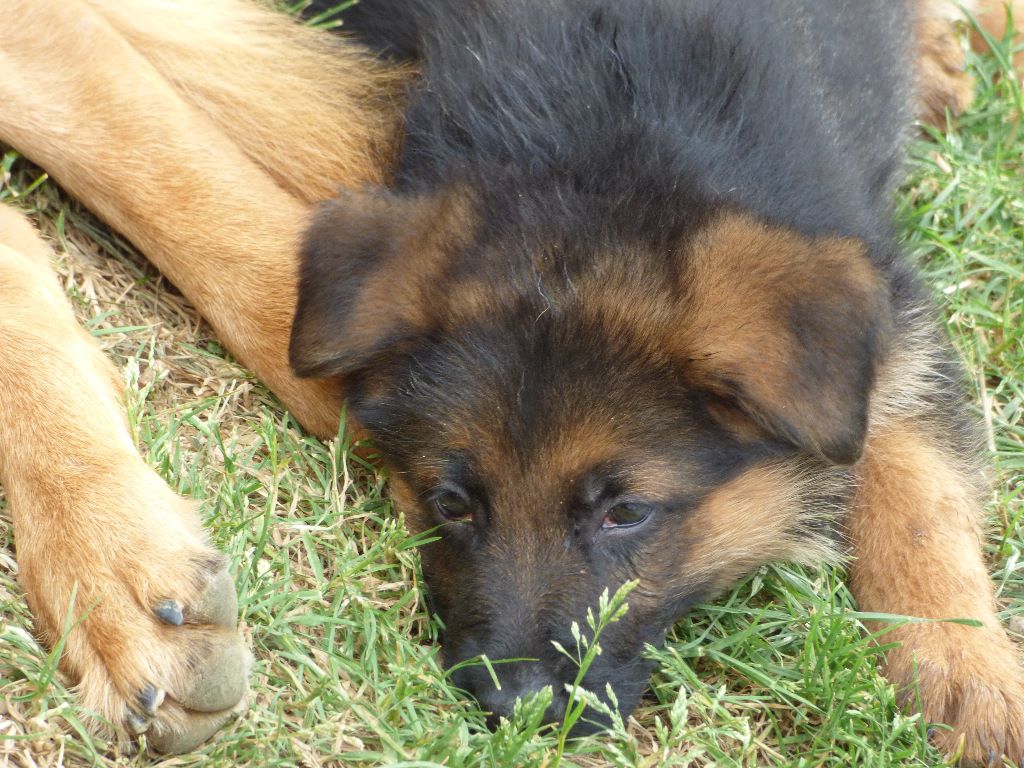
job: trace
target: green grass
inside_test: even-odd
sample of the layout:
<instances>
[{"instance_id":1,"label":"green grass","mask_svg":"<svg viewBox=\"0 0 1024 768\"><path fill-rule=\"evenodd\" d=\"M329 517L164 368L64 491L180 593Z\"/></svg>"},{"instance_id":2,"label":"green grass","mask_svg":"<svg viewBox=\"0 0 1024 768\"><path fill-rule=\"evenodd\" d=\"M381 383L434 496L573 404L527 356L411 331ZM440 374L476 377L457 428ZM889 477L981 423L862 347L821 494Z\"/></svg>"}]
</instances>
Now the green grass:
<instances>
[{"instance_id":1,"label":"green grass","mask_svg":"<svg viewBox=\"0 0 1024 768\"><path fill-rule=\"evenodd\" d=\"M63 195L32 166L8 152L0 166L0 197L30 212L60 252L62 278L79 315L126 374L133 429L149 460L177 490L199 499L214 539L230 556L238 585L243 628L256 656L250 711L197 753L165 761L166 765L320 766L324 765L491 766L623 765L928 766L942 761L926 742L927 724L896 710L892 689L876 670L880 651L867 638L839 572L778 565L762 569L711 605L700 606L676 626L664 649L651 652L657 663L650 692L634 716L604 736L562 745L559 729L539 725L543 700L523 704L513 721L490 734L477 707L449 685L441 666L434 625L425 613L415 541L392 512L383 480L349 453L345 436L327 445L304 436L261 385L227 358L187 305L127 245ZM971 60L979 85L975 104L950 132L915 142L899 211L910 253L921 266L976 383L997 470L987 551L1005 619L1024 622L1024 571L1019 564L1024 537L1024 142L1021 136L1022 90L992 56ZM115 747L84 736L75 699L54 671L54 657L30 639L30 619L15 582L11 523L0 511L0 765L146 765L151 758L119 754Z\"/></svg>"}]
</instances>

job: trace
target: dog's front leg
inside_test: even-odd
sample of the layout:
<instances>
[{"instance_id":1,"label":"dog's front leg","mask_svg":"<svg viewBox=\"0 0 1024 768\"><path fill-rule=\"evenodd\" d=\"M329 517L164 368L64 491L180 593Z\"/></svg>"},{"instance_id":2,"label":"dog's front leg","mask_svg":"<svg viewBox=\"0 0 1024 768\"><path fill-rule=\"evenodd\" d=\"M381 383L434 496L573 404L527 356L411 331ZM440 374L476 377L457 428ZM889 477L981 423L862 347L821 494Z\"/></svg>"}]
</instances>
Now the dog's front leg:
<instances>
[{"instance_id":1,"label":"dog's front leg","mask_svg":"<svg viewBox=\"0 0 1024 768\"><path fill-rule=\"evenodd\" d=\"M288 342L296 298L298 245L308 218L308 207L279 186L203 113L182 100L162 75L100 15L79 0L16 0L4 4L5 38L0 59L0 138L45 168L64 187L131 240L190 299L232 353L257 374L307 428L321 436L335 435L341 408L339 388L332 382L297 379L288 368Z\"/></svg>"},{"instance_id":2,"label":"dog's front leg","mask_svg":"<svg viewBox=\"0 0 1024 768\"><path fill-rule=\"evenodd\" d=\"M922 429L920 418L887 424L870 437L860 468L860 487L850 530L855 556L851 572L851 586L862 610L936 619L957 618L977 620L981 627L939 621L907 624L882 636L882 642L898 641L901 645L888 653L887 675L896 684L907 705L920 708L927 721L948 724L953 730L936 732L933 739L941 748L954 753L962 747L966 763L997 766L1003 753L1018 765L1024 758L1024 677L1016 649L997 620L992 584L982 558L981 508L969 468L961 465L961 458L938 445L935 430Z\"/></svg>"},{"instance_id":3,"label":"dog's front leg","mask_svg":"<svg viewBox=\"0 0 1024 768\"><path fill-rule=\"evenodd\" d=\"M236 630L237 602L223 557L208 545L193 505L178 497L136 452L121 407L117 373L94 342L77 324L48 263L48 251L26 220L7 206L0 206L0 455L0 474L14 522L20 577L35 618L38 634L51 646L64 639L62 666L80 686L82 704L117 728L147 734L156 748L180 752L200 743L227 720L244 698L249 657Z\"/></svg>"}]
</instances>

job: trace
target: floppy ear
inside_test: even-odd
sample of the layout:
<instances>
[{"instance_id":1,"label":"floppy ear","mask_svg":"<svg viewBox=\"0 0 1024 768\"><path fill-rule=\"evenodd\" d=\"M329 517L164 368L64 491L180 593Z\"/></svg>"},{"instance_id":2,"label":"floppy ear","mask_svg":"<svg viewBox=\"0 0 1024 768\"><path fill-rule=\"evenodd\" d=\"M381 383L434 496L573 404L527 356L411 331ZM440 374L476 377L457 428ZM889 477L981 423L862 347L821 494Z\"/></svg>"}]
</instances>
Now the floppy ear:
<instances>
[{"instance_id":1,"label":"floppy ear","mask_svg":"<svg viewBox=\"0 0 1024 768\"><path fill-rule=\"evenodd\" d=\"M367 365L377 354L399 348L421 335L429 323L430 298L453 242L465 235L465 206L459 195L442 193L420 197L405 197L384 190L349 192L320 205L306 234L301 258L298 301L290 339L290 364L300 377L329 377L350 373Z\"/></svg>"},{"instance_id":2,"label":"floppy ear","mask_svg":"<svg viewBox=\"0 0 1024 768\"><path fill-rule=\"evenodd\" d=\"M677 337L688 360L690 375L711 392L722 397L772 435L836 464L849 464L859 459L867 429L869 396L890 325L887 282L867 258L866 246L858 240L832 237L806 238L786 229L770 227L746 215L730 214L717 218L693 244L686 263L684 293L686 318Z\"/></svg>"}]
</instances>

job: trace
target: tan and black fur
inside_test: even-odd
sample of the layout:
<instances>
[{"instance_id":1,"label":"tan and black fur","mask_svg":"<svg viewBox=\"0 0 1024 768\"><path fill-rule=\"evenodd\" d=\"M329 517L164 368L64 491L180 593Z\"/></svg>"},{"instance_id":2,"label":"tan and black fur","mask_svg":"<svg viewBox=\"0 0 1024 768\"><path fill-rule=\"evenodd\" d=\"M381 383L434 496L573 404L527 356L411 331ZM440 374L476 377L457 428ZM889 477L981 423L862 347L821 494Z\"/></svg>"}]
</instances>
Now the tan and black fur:
<instances>
[{"instance_id":1,"label":"tan and black fur","mask_svg":"<svg viewBox=\"0 0 1024 768\"><path fill-rule=\"evenodd\" d=\"M612 641L633 685L608 672L626 709L641 694L644 663L636 653L694 600L711 595L769 558L818 562L838 556L843 535L851 541L853 588L864 611L978 619L983 625L913 624L896 631L903 645L889 654L889 675L909 695L917 678L925 717L954 726L940 738L975 761L1024 753L1024 681L1017 652L998 623L981 552L980 475L956 380L958 368L913 289L896 302L893 286L911 273L871 260L872 245L827 221L816 231L736 205L713 205L679 226L658 232L658 217L634 216L627 246L614 230L565 261L565 231L527 226L531 271L503 282L465 261L466 250L483 247L502 262L509 241L484 237L502 224L500 173L487 181L440 173L414 192L401 121L415 117L415 66L386 64L357 48L239 0L156 5L143 0L6 0L0 62L0 140L18 149L132 241L188 296L234 354L260 375L311 433L332 436L346 395L392 469L394 496L416 528L435 527L444 493L455 510L442 540L424 550L424 569L448 630L446 657L549 655L548 646L604 588L637 577L629 621ZM61 660L88 707L166 751L186 751L223 725L244 699L247 653L235 632L234 592L190 505L175 495L136 454L122 414L117 377L68 310L48 264L50 253L19 214L0 209L1 370L0 472L15 525L21 578L41 636L52 644L77 616ZM947 18L923 1L906 29L922 74L918 92L932 117L969 99ZM627 498L658 506L659 536L608 530L616 556L599 564L579 542L602 536L611 501ZM517 695L561 678L561 669L506 665L502 697L471 676L461 681L499 716ZM539 637L522 634L542 613L551 620ZM299 251L305 237L305 281L299 294ZM808 348L825 355L800 374ZM311 205L347 189L312 217Z\"/></svg>"}]
</instances>

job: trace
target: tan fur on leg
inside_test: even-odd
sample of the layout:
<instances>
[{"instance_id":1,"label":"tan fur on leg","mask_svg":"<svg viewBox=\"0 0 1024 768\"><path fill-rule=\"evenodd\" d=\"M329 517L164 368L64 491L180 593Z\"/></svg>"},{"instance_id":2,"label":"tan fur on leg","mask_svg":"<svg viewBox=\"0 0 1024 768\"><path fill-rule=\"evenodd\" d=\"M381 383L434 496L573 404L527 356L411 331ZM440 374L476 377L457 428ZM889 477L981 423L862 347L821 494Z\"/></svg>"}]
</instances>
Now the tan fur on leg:
<instances>
[{"instance_id":1,"label":"tan fur on leg","mask_svg":"<svg viewBox=\"0 0 1024 768\"><path fill-rule=\"evenodd\" d=\"M100 14L80 0L14 0L5 9L9 22L0 56L0 103L0 137L46 168L67 189L134 242L195 304L230 350L268 384L305 426L321 437L335 434L340 410L338 390L332 382L296 379L288 368L287 348L295 300L297 249L309 213L306 205L279 185L203 112L192 106ZM302 116L325 108L322 92L313 102L292 102L273 106ZM356 151L350 176L336 180L340 185L367 181L367 164ZM333 166L340 169L350 148L340 142ZM282 143L303 147L303 135L281 136ZM270 61L286 60L293 51L285 44ZM58 44L63 55L58 66L50 54Z\"/></svg>"},{"instance_id":2,"label":"tan fur on leg","mask_svg":"<svg viewBox=\"0 0 1024 768\"><path fill-rule=\"evenodd\" d=\"M385 66L344 39L293 22L282 14L246 0L212 0L157 5L148 0L87 0L137 52L147 59L187 102L199 108L253 161L298 198L311 202L335 196L340 185L382 184L393 162L401 110L399 90L407 75L401 70Z\"/></svg>"},{"instance_id":3,"label":"tan fur on leg","mask_svg":"<svg viewBox=\"0 0 1024 768\"><path fill-rule=\"evenodd\" d=\"M918 116L923 121L939 127L945 127L947 110L954 117L962 113L973 99L973 79L965 72L966 58L956 26L964 18L959 6L948 0L918 0L915 30L917 46L916 55L919 103ZM963 5L968 12L973 9L972 3L968 2Z\"/></svg>"},{"instance_id":4,"label":"tan fur on leg","mask_svg":"<svg viewBox=\"0 0 1024 768\"><path fill-rule=\"evenodd\" d=\"M305 425L322 436L335 434L341 407L333 383L297 380L288 370L287 349L295 300L296 254L311 200L333 193L337 185L380 183L392 146L394 76L332 40L237 0L207 0L141 6L133 1L13 0L5 5L5 40L0 53L0 138L41 164L70 191L128 237L192 300L232 351L266 381ZM16 529L22 578L42 638L53 645L70 625L61 665L80 682L83 703L118 727L149 732L150 743L165 751L189 750L226 722L245 687L247 657L234 631L237 608L222 560L205 541L192 507L172 493L136 454L120 411L116 373L73 319L47 265L49 255L25 221L8 211L0 211L0 284L5 368L0 373L0 479L5 484Z\"/></svg>"},{"instance_id":5,"label":"tan fur on leg","mask_svg":"<svg viewBox=\"0 0 1024 768\"><path fill-rule=\"evenodd\" d=\"M228 698L214 702L221 724L245 692L247 655L234 628L234 594L219 595L228 606L219 627L197 614L193 625L179 626L160 619L156 609L170 600L187 616L213 585L221 590L223 559L206 541L193 506L175 495L136 453L120 406L116 372L89 336L78 326L48 265L48 253L25 220L9 208L0 205L0 359L0 481L5 487L16 532L20 576L41 637L52 647L68 629L61 666L80 683L83 705L115 725L150 730L156 741L175 739L188 746L208 736L206 718L189 713L213 663L230 672Z\"/></svg>"},{"instance_id":6,"label":"tan fur on leg","mask_svg":"<svg viewBox=\"0 0 1024 768\"><path fill-rule=\"evenodd\" d=\"M954 730L935 736L940 747L954 752L962 741L967 762L986 764L1003 753L1016 762L1024 756L1024 680L1016 649L997 621L990 579L981 556L980 507L972 484L963 468L934 445L933 439L909 422L891 422L871 436L860 469L860 486L850 532L856 558L851 569L851 587L862 610L936 619L965 618L981 621L981 628L947 623L908 624L884 636L884 642L898 640L902 645L888 654L887 672L908 705L914 705L918 694L925 719L950 725Z\"/></svg>"}]
</instances>

